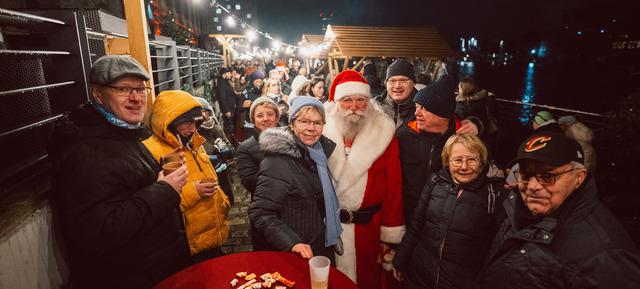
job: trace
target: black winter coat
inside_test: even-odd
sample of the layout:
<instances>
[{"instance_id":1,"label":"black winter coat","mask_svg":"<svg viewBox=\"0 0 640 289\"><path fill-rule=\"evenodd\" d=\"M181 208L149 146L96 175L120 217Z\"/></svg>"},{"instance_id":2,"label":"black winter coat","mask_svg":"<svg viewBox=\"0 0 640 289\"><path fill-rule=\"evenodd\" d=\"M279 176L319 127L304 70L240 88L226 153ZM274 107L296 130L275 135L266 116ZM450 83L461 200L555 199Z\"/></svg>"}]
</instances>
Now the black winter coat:
<instances>
[{"instance_id":1,"label":"black winter coat","mask_svg":"<svg viewBox=\"0 0 640 289\"><path fill-rule=\"evenodd\" d=\"M142 128L130 130L111 125L89 104L72 111L68 119L57 127L49 146L49 151L53 164L53 200L55 216L60 223L71 270L71 279L74 288L150 288L158 282L189 265L191 261L179 207L181 197L168 183L156 181L160 168L140 141L149 135Z\"/></svg>"},{"instance_id":2,"label":"black winter coat","mask_svg":"<svg viewBox=\"0 0 640 289\"><path fill-rule=\"evenodd\" d=\"M322 255L333 259L333 247L325 247L324 200L321 183L315 164L309 157L304 144L287 129L271 128L262 133L260 137L260 145L265 157L260 166L257 186L249 212L250 221L260 233L264 236L272 250L283 251L290 251L293 246L298 243L309 244L315 255ZM335 143L322 136L321 143L328 158L335 147Z\"/></svg>"},{"instance_id":3,"label":"black winter coat","mask_svg":"<svg viewBox=\"0 0 640 289\"><path fill-rule=\"evenodd\" d=\"M238 172L239 177L240 175L241 182L244 186L252 195L255 193L258 174L260 164L264 157L264 155L260 150L260 145L258 141L259 137L252 136L241 143L238 147L236 157Z\"/></svg>"},{"instance_id":4,"label":"black winter coat","mask_svg":"<svg viewBox=\"0 0 640 289\"><path fill-rule=\"evenodd\" d=\"M396 135L398 139L403 180L403 197L405 222L409 227L415 209L418 203L419 198L428 178L434 173L438 171L442 168L441 152L447 139L456 132L456 120L450 119L448 130L442 134L418 132L414 121L404 125L397 130Z\"/></svg>"},{"instance_id":5,"label":"black winter coat","mask_svg":"<svg viewBox=\"0 0 640 289\"><path fill-rule=\"evenodd\" d=\"M217 82L216 93L216 97L219 104L220 109L223 115L230 111L234 116L237 110L238 100L237 96L229 81L229 80L220 77Z\"/></svg>"},{"instance_id":6,"label":"black winter coat","mask_svg":"<svg viewBox=\"0 0 640 289\"><path fill-rule=\"evenodd\" d=\"M394 261L394 267L405 273L405 289L442 288L452 288L457 289L472 288L476 275L481 268L490 243L504 217L504 212L501 205L508 191L503 188L504 184L502 175L488 176L486 168L475 181L461 186L454 183L448 168L444 167L432 176L422 192L418 206L414 212L413 220L398 249ZM499 171L496 167L492 172Z\"/></svg>"},{"instance_id":7,"label":"black winter coat","mask_svg":"<svg viewBox=\"0 0 640 289\"><path fill-rule=\"evenodd\" d=\"M492 245L486 266L479 280L479 288L547 288L640 288L640 256L637 249L622 226L597 198L597 188L594 180L590 177L575 191L564 202L554 213L537 221L525 222L531 214L518 194L512 192L504 203L507 218L501 226Z\"/></svg>"}]
</instances>

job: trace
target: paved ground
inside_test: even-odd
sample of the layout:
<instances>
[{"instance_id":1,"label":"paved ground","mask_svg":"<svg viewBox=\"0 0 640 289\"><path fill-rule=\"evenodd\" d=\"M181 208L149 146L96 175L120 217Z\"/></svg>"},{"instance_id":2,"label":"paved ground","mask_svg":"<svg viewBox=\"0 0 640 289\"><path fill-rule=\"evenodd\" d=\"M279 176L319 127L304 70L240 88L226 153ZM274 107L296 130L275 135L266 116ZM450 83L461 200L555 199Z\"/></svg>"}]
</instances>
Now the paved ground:
<instances>
[{"instance_id":1,"label":"paved ground","mask_svg":"<svg viewBox=\"0 0 640 289\"><path fill-rule=\"evenodd\" d=\"M232 185L234 193L235 202L229 212L228 221L230 226L231 232L229 239L225 243L222 248L225 254L240 252L251 251L252 249L250 231L250 227L247 213L250 203L250 196L247 190L243 187L237 174L235 165L231 165L232 173Z\"/></svg>"}]
</instances>

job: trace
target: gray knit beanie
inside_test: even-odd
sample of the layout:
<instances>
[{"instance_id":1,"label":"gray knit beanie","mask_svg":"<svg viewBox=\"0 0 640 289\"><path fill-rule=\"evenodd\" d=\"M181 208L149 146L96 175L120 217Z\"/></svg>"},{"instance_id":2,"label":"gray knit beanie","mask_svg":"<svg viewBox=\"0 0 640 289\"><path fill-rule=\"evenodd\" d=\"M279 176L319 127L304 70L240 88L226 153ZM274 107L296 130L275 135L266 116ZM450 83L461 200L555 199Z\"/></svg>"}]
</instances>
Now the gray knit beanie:
<instances>
[{"instance_id":1,"label":"gray knit beanie","mask_svg":"<svg viewBox=\"0 0 640 289\"><path fill-rule=\"evenodd\" d=\"M279 118L279 112L277 104L270 98L265 96L261 96L254 100L251 105L249 114L251 123L255 124L254 117L254 112L256 107L260 105L265 103L269 103L275 111L276 115L276 122Z\"/></svg>"}]
</instances>

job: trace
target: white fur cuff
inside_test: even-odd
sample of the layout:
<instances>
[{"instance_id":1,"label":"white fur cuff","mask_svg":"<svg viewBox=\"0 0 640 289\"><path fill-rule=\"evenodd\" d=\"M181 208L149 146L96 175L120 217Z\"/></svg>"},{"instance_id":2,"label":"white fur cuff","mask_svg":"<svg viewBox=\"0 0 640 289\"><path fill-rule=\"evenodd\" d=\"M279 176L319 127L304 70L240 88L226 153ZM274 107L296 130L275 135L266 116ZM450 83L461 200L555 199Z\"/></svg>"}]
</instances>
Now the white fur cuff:
<instances>
[{"instance_id":1,"label":"white fur cuff","mask_svg":"<svg viewBox=\"0 0 640 289\"><path fill-rule=\"evenodd\" d=\"M381 226L381 230L380 239L383 242L393 244L398 244L401 242L402 238L405 234L406 228L403 224L402 226L398 226L392 227Z\"/></svg>"}]
</instances>

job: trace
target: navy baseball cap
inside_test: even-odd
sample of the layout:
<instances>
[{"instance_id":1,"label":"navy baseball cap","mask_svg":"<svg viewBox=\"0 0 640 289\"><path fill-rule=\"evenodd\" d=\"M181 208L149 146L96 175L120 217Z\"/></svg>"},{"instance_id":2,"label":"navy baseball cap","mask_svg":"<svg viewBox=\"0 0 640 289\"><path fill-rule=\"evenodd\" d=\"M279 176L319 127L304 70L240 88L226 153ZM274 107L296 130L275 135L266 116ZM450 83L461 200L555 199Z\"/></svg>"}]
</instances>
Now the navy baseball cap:
<instances>
[{"instance_id":1,"label":"navy baseball cap","mask_svg":"<svg viewBox=\"0 0 640 289\"><path fill-rule=\"evenodd\" d=\"M522 160L527 159L535 160L553 166L561 166L573 161L581 163L584 163L584 153L580 145L574 140L562 134L546 132L543 132L534 134L525 140L519 147L516 158L509 163L508 168Z\"/></svg>"}]
</instances>

